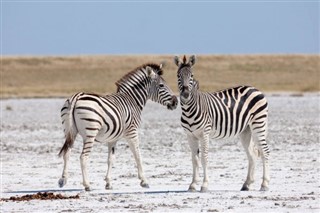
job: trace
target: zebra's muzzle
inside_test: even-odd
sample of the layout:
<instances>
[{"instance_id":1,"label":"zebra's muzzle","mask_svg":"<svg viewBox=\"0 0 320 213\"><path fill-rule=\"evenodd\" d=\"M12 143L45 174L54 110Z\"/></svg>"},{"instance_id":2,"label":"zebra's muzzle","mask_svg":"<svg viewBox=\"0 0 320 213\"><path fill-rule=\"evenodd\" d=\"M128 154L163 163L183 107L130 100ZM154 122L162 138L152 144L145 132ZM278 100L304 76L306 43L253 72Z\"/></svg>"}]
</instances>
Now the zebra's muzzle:
<instances>
[{"instance_id":1,"label":"zebra's muzzle","mask_svg":"<svg viewBox=\"0 0 320 213\"><path fill-rule=\"evenodd\" d=\"M190 94L189 89L188 91L188 86L183 86L182 93L181 91L180 96L184 99L188 99Z\"/></svg>"},{"instance_id":2,"label":"zebra's muzzle","mask_svg":"<svg viewBox=\"0 0 320 213\"><path fill-rule=\"evenodd\" d=\"M178 104L178 100L176 96L173 95L171 98L171 103L167 105L167 108L171 110L172 110L176 109Z\"/></svg>"}]
</instances>

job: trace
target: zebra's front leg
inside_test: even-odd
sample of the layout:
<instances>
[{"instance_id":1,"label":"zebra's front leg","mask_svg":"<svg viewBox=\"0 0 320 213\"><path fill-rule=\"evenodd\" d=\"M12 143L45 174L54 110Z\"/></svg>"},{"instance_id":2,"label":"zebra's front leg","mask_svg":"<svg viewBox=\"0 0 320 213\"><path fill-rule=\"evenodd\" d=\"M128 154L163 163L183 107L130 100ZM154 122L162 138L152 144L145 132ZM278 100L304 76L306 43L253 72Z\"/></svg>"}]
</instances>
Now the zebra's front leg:
<instances>
[{"instance_id":1,"label":"zebra's front leg","mask_svg":"<svg viewBox=\"0 0 320 213\"><path fill-rule=\"evenodd\" d=\"M60 188L62 188L65 184L66 186L68 175L68 166L70 154L70 151L72 150L68 149L64 155L63 157L64 161L64 166L62 174L62 176L59 180L58 183Z\"/></svg>"},{"instance_id":2,"label":"zebra's front leg","mask_svg":"<svg viewBox=\"0 0 320 213\"><path fill-rule=\"evenodd\" d=\"M195 137L191 136L188 135L188 140L189 146L191 150L192 157L193 175L192 181L189 187L188 191L195 192L196 190L196 185L199 179L199 143L197 139Z\"/></svg>"},{"instance_id":3,"label":"zebra's front leg","mask_svg":"<svg viewBox=\"0 0 320 213\"><path fill-rule=\"evenodd\" d=\"M94 140L90 138L90 140L85 140L82 152L80 156L80 160L82 172L83 180L83 186L84 186L86 191L90 191L91 190L90 185L88 178L87 169L87 161L93 145Z\"/></svg>"},{"instance_id":4,"label":"zebra's front leg","mask_svg":"<svg viewBox=\"0 0 320 213\"><path fill-rule=\"evenodd\" d=\"M140 185L145 188L149 188L149 185L144 175L143 167L142 166L142 162L140 154L139 145L139 140L137 134L136 134L128 138L127 139L129 144L130 150L131 150L133 154L137 165L138 171L138 178L141 180Z\"/></svg>"},{"instance_id":5,"label":"zebra's front leg","mask_svg":"<svg viewBox=\"0 0 320 213\"><path fill-rule=\"evenodd\" d=\"M207 166L208 160L208 153L209 135L207 134L205 134L202 139L201 142L201 161L203 169L203 174L204 178L203 179L203 183L201 187L201 192L205 192L208 191L208 182L209 182Z\"/></svg>"},{"instance_id":6,"label":"zebra's front leg","mask_svg":"<svg viewBox=\"0 0 320 213\"><path fill-rule=\"evenodd\" d=\"M111 171L114 158L115 152L115 146L116 142L112 142L114 143L108 143L108 166L107 173L105 178L106 184L105 189L109 190L112 189L111 180Z\"/></svg>"}]
</instances>

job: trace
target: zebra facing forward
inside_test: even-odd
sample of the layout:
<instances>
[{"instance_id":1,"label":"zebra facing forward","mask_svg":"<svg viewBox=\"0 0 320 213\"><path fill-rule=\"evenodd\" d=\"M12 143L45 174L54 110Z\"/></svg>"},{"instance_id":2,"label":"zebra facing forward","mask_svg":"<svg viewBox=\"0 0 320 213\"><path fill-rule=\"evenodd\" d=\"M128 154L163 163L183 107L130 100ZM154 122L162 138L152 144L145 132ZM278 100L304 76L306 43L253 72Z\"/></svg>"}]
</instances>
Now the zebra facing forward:
<instances>
[{"instance_id":1,"label":"zebra facing forward","mask_svg":"<svg viewBox=\"0 0 320 213\"><path fill-rule=\"evenodd\" d=\"M106 184L106 189L112 189L110 172L111 174L112 163L114 156L116 142L123 137L128 141L130 149L133 153L138 169L138 176L141 181L140 185L143 187L149 187L143 171L139 148L139 142L137 129L139 128L141 119L141 113L148 99L166 106L172 110L176 108L178 102L176 97L161 76L163 72L162 65L152 64L147 64L139 67L127 74L116 83L117 87L117 92L111 95L103 96L85 93L77 93L67 100L61 110L62 121L66 140L60 151L59 156L63 156L64 162L64 166L62 176L59 181L60 188L66 184L68 176L68 165L71 148L78 133L83 137L83 149L80 157L83 180L83 184L87 192L90 188L86 167L88 157L95 142L101 143L105 141L108 145L108 170L105 178Z\"/></svg>"},{"instance_id":2,"label":"zebra facing forward","mask_svg":"<svg viewBox=\"0 0 320 213\"><path fill-rule=\"evenodd\" d=\"M268 162L269 154L269 149L266 142L268 107L267 101L263 94L258 90L252 87L246 86L241 86L224 90L223 91L211 93L198 91L199 87L198 82L194 79L192 68L196 60L195 56L190 56L188 63L185 56L181 61L177 55L174 60L178 68L177 72L181 106L182 110L181 124L187 134L188 142L192 153L193 175L192 182L189 187L189 191L195 191L196 183L198 178L199 160L199 154L201 151L201 159L204 175L201 191L207 191L208 187L208 175L207 171L208 149L209 138L218 139L231 137L239 135L246 152L249 161L247 178L241 190L249 190L250 185L254 182L255 159L262 153L263 169L263 179L260 191L264 191L268 190L269 180L269 166ZM200 143L200 151L199 148L199 141Z\"/></svg>"}]
</instances>

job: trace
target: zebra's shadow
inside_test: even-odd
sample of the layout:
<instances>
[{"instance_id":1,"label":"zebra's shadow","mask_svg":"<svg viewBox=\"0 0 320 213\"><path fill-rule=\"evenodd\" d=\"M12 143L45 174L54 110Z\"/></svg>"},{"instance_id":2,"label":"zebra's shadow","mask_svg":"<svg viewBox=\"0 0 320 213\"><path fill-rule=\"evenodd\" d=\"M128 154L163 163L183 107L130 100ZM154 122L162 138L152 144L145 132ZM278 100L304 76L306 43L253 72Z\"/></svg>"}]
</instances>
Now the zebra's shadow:
<instances>
[{"instance_id":1,"label":"zebra's shadow","mask_svg":"<svg viewBox=\"0 0 320 213\"><path fill-rule=\"evenodd\" d=\"M98 189L94 189L90 191L86 192L84 189L76 188L72 188L70 189L50 189L30 190L25 190L7 191L2 193L7 194L30 194L50 192L54 193L65 192L76 192L80 193L81 192L89 194L102 195L122 195L126 194L128 195L133 194L131 195L138 194L173 194L188 193L192 194L203 193L199 191L191 192L187 190L150 190L142 191L144 190L130 191L121 191L116 190L106 191ZM228 192L232 192L234 190L208 190L206 193ZM233 192L241 192L236 190Z\"/></svg>"},{"instance_id":2,"label":"zebra's shadow","mask_svg":"<svg viewBox=\"0 0 320 213\"><path fill-rule=\"evenodd\" d=\"M98 189L91 189L93 190L87 192L83 189L77 188L73 188L75 189L49 189L29 190L24 190L6 191L2 193L9 194L30 194L50 192L52 193L57 192L82 192L90 194L104 195L108 195L133 194L157 194L176 193L188 193L188 191L186 190L153 190L143 191L139 190L135 191L122 191L118 190L112 191L114 190L109 191L105 191Z\"/></svg>"}]
</instances>

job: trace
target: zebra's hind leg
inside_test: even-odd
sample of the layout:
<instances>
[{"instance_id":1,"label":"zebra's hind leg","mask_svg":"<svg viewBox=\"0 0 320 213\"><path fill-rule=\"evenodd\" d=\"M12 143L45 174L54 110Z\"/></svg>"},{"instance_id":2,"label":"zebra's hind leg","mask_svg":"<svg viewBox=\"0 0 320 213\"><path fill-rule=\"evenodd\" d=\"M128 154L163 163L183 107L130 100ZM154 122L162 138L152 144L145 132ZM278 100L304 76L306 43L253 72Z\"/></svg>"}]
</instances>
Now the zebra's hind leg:
<instances>
[{"instance_id":1,"label":"zebra's hind leg","mask_svg":"<svg viewBox=\"0 0 320 213\"><path fill-rule=\"evenodd\" d=\"M196 185L199 180L199 167L200 163L199 156L199 143L197 139L195 137L188 135L188 140L189 146L191 150L192 158L193 174L193 178L188 190L188 191L193 192L197 191L196 190Z\"/></svg>"},{"instance_id":2,"label":"zebra's hind leg","mask_svg":"<svg viewBox=\"0 0 320 213\"><path fill-rule=\"evenodd\" d=\"M87 169L87 161L92 148L94 142L94 138L89 138L84 141L84 144L82 152L80 156L80 160L82 173L83 179L83 186L84 186L86 191L90 191L91 190L88 178Z\"/></svg>"},{"instance_id":3,"label":"zebra's hind leg","mask_svg":"<svg viewBox=\"0 0 320 213\"><path fill-rule=\"evenodd\" d=\"M111 180L111 171L114 158L115 150L115 146L116 142L111 142L113 143L108 143L108 166L107 173L105 178L106 184L105 189L109 190L112 189Z\"/></svg>"},{"instance_id":4,"label":"zebra's hind leg","mask_svg":"<svg viewBox=\"0 0 320 213\"><path fill-rule=\"evenodd\" d=\"M246 180L241 189L241 191L249 191L250 187L250 186L254 181L254 177L256 161L258 155L254 142L252 138L252 133L249 127L248 127L240 134L240 138L243 146L247 155L248 161L248 171Z\"/></svg>"},{"instance_id":5,"label":"zebra's hind leg","mask_svg":"<svg viewBox=\"0 0 320 213\"><path fill-rule=\"evenodd\" d=\"M130 135L130 136L126 137L128 141L130 149L132 152L136 162L138 170L138 177L141 181L140 183L141 187L148 188L149 188L149 185L144 175L144 171L143 170L141 157L139 147L139 141L136 131L135 133Z\"/></svg>"},{"instance_id":6,"label":"zebra's hind leg","mask_svg":"<svg viewBox=\"0 0 320 213\"><path fill-rule=\"evenodd\" d=\"M68 149L65 153L63 157L64 161L64 166L62 174L62 176L59 180L58 183L60 188L62 188L65 184L66 186L68 175L68 166L70 154L71 149Z\"/></svg>"},{"instance_id":7,"label":"zebra's hind leg","mask_svg":"<svg viewBox=\"0 0 320 213\"><path fill-rule=\"evenodd\" d=\"M257 133L257 137L261 152L261 154L263 165L263 180L261 186L260 191L268 191L269 189L270 176L269 171L269 158L270 152L268 144L266 142L266 136L265 134L260 132L261 133Z\"/></svg>"},{"instance_id":8,"label":"zebra's hind leg","mask_svg":"<svg viewBox=\"0 0 320 213\"><path fill-rule=\"evenodd\" d=\"M267 151L262 151L263 170L263 181L261 185L260 191L268 191L269 189L270 176L269 173L269 163L268 159L269 155L269 151L265 152ZM269 150L268 146L269 145L265 144L265 147Z\"/></svg>"},{"instance_id":9,"label":"zebra's hind leg","mask_svg":"<svg viewBox=\"0 0 320 213\"><path fill-rule=\"evenodd\" d=\"M253 135L255 140L259 145L259 151L260 149L263 165L263 180L261 186L260 191L268 191L269 187L270 178L269 169L269 158L270 152L269 147L266 141L267 131L267 120L262 120L264 121L257 122L252 126L253 130Z\"/></svg>"}]
</instances>

